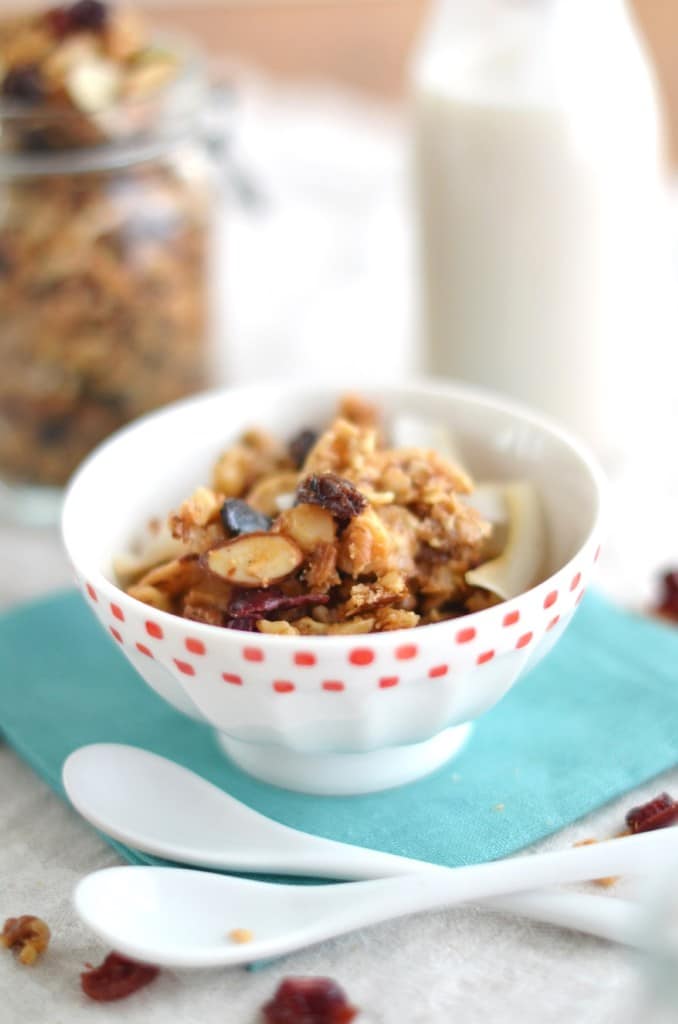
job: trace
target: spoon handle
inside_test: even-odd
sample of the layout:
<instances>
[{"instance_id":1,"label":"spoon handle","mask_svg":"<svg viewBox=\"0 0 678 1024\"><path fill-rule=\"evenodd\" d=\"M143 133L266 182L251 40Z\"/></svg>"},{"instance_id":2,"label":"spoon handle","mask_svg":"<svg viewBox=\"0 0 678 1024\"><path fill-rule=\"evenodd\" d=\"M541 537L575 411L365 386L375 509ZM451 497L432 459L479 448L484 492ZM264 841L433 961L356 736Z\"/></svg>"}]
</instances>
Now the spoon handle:
<instances>
[{"instance_id":1,"label":"spoon handle","mask_svg":"<svg viewBox=\"0 0 678 1024\"><path fill-rule=\"evenodd\" d=\"M481 901L480 905L500 913L516 914L537 921L582 932L613 942L634 946L642 944L639 922L641 911L639 905L628 899L610 898L600 894L551 890L542 890L492 898Z\"/></svg>"},{"instance_id":2,"label":"spoon handle","mask_svg":"<svg viewBox=\"0 0 678 1024\"><path fill-rule=\"evenodd\" d=\"M544 888L536 891L519 892L481 899L476 902L489 910L505 914L516 915L559 927L577 930L606 940L629 945L637 944L636 916L638 908L631 900L611 899L600 894L562 891ZM374 880L431 871L446 875L459 869L430 864L411 858L325 840L322 846L307 849L307 869L345 880ZM299 867L304 861L304 850L297 855L295 866Z\"/></svg>"},{"instance_id":3,"label":"spoon handle","mask_svg":"<svg viewBox=\"0 0 678 1024\"><path fill-rule=\"evenodd\" d=\"M417 874L355 884L350 902L340 891L344 886L337 887L330 930L322 938L400 916L547 886L585 880L617 873L639 874L674 864L678 855L678 830L668 830L620 838L589 846L515 858L444 871L424 870Z\"/></svg>"}]
</instances>

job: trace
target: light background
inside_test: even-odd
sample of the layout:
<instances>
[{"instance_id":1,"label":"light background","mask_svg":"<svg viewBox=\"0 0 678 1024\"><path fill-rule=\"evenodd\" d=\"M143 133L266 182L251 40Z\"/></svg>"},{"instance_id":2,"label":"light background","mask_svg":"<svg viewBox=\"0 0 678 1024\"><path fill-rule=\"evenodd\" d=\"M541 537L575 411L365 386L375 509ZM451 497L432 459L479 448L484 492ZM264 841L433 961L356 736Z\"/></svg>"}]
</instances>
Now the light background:
<instances>
[{"instance_id":1,"label":"light background","mask_svg":"<svg viewBox=\"0 0 678 1024\"><path fill-rule=\"evenodd\" d=\"M136 0L136 6L152 9L154 20L188 31L200 38L213 57L233 57L285 78L339 82L380 97L394 99L403 96L408 55L430 0L195 0ZM665 100L673 160L678 164L678 0L630 0L652 53ZM25 9L29 4L0 0L0 10ZM601 65L604 69L605 54L601 52Z\"/></svg>"},{"instance_id":2,"label":"light background","mask_svg":"<svg viewBox=\"0 0 678 1024\"><path fill-rule=\"evenodd\" d=\"M155 20L190 31L198 37L214 56L232 56L287 78L338 81L375 95L392 99L403 95L407 57L429 5L429 0L194 0L135 0L136 6L152 9ZM666 103L674 160L678 163L678 0L630 0L652 53ZM30 5L12 0L0 0L0 11L24 10Z\"/></svg>"}]
</instances>

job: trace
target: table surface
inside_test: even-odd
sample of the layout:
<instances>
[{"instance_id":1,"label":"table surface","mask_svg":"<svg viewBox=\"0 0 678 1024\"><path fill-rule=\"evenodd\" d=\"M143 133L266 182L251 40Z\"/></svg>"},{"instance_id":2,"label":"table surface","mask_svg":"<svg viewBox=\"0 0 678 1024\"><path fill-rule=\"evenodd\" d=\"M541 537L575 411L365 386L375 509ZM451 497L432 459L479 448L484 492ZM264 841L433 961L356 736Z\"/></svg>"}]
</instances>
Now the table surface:
<instances>
[{"instance_id":1,"label":"table surface","mask_svg":"<svg viewBox=\"0 0 678 1024\"><path fill-rule=\"evenodd\" d=\"M0 955L0 986L3 1024L29 1021L71 1024L99 1019L157 1024L252 1024L281 977L290 974L330 975L343 984L362 1011L359 1024L476 1024L480 1020L542 1024L625 1024L648 1018L636 964L623 949L580 935L468 907L389 924L325 944L260 971L164 972L154 986L111 1008L93 1007L80 992L77 975L86 961L98 963L108 951L78 923L69 902L74 884L87 872L120 862L116 854L5 747L0 746L0 879L0 917L30 912L46 918L55 936L46 959L34 969L22 968L11 955ZM322 368L331 376L353 351L358 377L383 376L384 354L375 337L388 338L388 374L405 375L412 366L410 273L402 216L400 129L374 111L355 112L339 97L314 98L253 99L253 117L245 112L244 148L248 169L262 186L266 201L256 209L232 213L226 246L235 257L228 292L230 332L226 363L232 378L247 379L256 374L263 350L274 374L291 358L296 368ZM601 561L601 582L608 592L636 608L649 600L654 572L663 563L678 562L678 471L661 464L660 452L646 446L613 469L609 539ZM70 574L55 530L24 528L0 525L0 609L69 583ZM541 846L566 847L578 838L613 834L629 806L666 789L678 790L678 769L559 834ZM278 277L291 223L306 240L291 277ZM299 157L299 126L324 140L312 162ZM653 529L636 542L649 507L653 510ZM361 331L347 321L348 308L360 309ZM271 284L266 304L260 302L261 278ZM332 138L327 133L326 104L332 105ZM316 351L321 324L328 347ZM342 132L350 133L353 146L342 148ZM333 166L333 179L318 154Z\"/></svg>"}]
</instances>

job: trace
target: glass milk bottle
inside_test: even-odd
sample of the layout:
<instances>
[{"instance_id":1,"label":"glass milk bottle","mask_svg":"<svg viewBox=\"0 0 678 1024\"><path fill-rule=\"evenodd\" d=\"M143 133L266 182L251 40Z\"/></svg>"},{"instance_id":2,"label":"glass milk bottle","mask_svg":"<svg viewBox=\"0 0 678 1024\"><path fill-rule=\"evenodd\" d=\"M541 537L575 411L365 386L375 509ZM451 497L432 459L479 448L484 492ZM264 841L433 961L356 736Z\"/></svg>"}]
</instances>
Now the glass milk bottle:
<instances>
[{"instance_id":1,"label":"glass milk bottle","mask_svg":"<svg viewBox=\"0 0 678 1024\"><path fill-rule=\"evenodd\" d=\"M414 149L422 276L423 340L427 369L508 394L560 419L606 454L625 442L640 394L657 388L657 357L668 349L665 310L667 265L662 244L665 192L659 113L653 77L624 0L438 0L415 58L413 89Z\"/></svg>"}]
</instances>

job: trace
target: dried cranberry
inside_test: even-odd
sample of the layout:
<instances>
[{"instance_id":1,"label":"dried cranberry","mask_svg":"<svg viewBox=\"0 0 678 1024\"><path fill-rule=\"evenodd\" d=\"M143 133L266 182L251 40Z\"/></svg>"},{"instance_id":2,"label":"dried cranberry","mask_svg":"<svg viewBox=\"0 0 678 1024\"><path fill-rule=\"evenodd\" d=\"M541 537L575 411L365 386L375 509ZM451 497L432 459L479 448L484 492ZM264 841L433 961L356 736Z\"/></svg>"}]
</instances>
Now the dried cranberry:
<instances>
[{"instance_id":1,"label":"dried cranberry","mask_svg":"<svg viewBox=\"0 0 678 1024\"><path fill-rule=\"evenodd\" d=\"M357 1014L357 1009L349 1004L345 994L336 982L327 978L295 977L284 979L280 984L272 1000L263 1006L263 1015L268 1024L348 1024Z\"/></svg>"},{"instance_id":2,"label":"dried cranberry","mask_svg":"<svg viewBox=\"0 0 678 1024\"><path fill-rule=\"evenodd\" d=\"M227 499L222 506L220 514L224 528L230 533L237 535L269 531L271 524L271 518L256 510L245 501L238 499Z\"/></svg>"},{"instance_id":3,"label":"dried cranberry","mask_svg":"<svg viewBox=\"0 0 678 1024\"><path fill-rule=\"evenodd\" d=\"M666 827L674 824L678 819L678 805L669 794L663 793L647 803L631 809L626 816L626 823L632 833L646 832Z\"/></svg>"},{"instance_id":4,"label":"dried cranberry","mask_svg":"<svg viewBox=\"0 0 678 1024\"><path fill-rule=\"evenodd\" d=\"M45 12L44 18L50 31L58 38L64 37L70 30L71 26L71 22L69 10L61 6L50 9Z\"/></svg>"},{"instance_id":5,"label":"dried cranberry","mask_svg":"<svg viewBox=\"0 0 678 1024\"><path fill-rule=\"evenodd\" d=\"M26 102L36 103L42 100L44 95L43 81L39 68L31 63L10 69L5 76L2 85L2 94L9 98Z\"/></svg>"},{"instance_id":6,"label":"dried cranberry","mask_svg":"<svg viewBox=\"0 0 678 1024\"><path fill-rule=\"evenodd\" d=\"M98 0L79 0L65 10L69 21L68 31L88 30L97 32L105 29L108 19L108 5Z\"/></svg>"},{"instance_id":7,"label":"dried cranberry","mask_svg":"<svg viewBox=\"0 0 678 1024\"><path fill-rule=\"evenodd\" d=\"M261 617L271 612L303 606L309 604L328 604L329 596L325 594L310 593L292 596L284 594L279 588L272 587L265 589L240 589L234 592L229 605L228 612L234 619L247 618L252 616Z\"/></svg>"},{"instance_id":8,"label":"dried cranberry","mask_svg":"<svg viewBox=\"0 0 678 1024\"><path fill-rule=\"evenodd\" d=\"M288 445L288 452L296 468L302 468L308 454L315 444L318 436L316 432L310 429L301 429L292 439Z\"/></svg>"},{"instance_id":9,"label":"dried cranberry","mask_svg":"<svg viewBox=\"0 0 678 1024\"><path fill-rule=\"evenodd\" d=\"M354 484L336 474L330 472L322 474L312 474L304 479L297 489L295 503L299 504L304 503L319 505L329 511L339 522L344 524L362 512L367 507L367 501Z\"/></svg>"},{"instance_id":10,"label":"dried cranberry","mask_svg":"<svg viewBox=\"0 0 678 1024\"><path fill-rule=\"evenodd\" d=\"M118 953L112 952L105 959L101 965L81 974L81 986L84 993L92 1000L106 1002L124 998L153 981L159 973L159 968L129 960Z\"/></svg>"},{"instance_id":11,"label":"dried cranberry","mask_svg":"<svg viewBox=\"0 0 678 1024\"><path fill-rule=\"evenodd\" d=\"M678 570L672 570L665 573L662 578L662 591L657 608L659 613L678 622Z\"/></svg>"}]
</instances>

